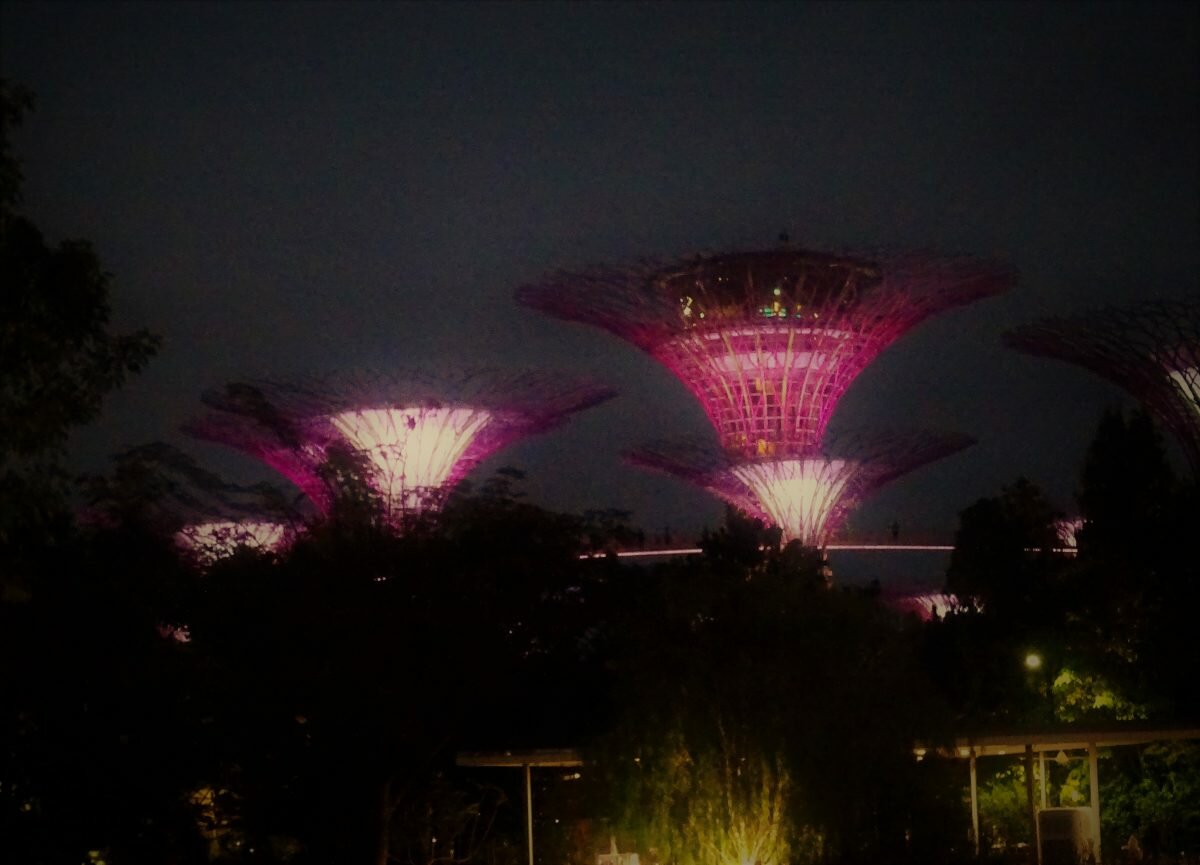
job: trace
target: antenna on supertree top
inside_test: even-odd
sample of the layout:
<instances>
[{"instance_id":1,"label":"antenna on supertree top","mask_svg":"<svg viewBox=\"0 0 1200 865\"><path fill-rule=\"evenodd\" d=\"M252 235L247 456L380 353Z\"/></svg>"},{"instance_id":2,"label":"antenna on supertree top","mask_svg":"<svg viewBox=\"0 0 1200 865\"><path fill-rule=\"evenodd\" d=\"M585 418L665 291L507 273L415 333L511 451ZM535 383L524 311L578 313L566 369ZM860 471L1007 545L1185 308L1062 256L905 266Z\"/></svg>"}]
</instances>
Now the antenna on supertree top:
<instances>
[{"instance_id":1,"label":"antenna on supertree top","mask_svg":"<svg viewBox=\"0 0 1200 865\"><path fill-rule=\"evenodd\" d=\"M439 510L447 494L479 461L518 438L554 428L573 413L611 398L616 392L604 386L544 372L506 372L471 370L461 373L346 373L289 381L265 381L233 386L240 393L251 393L254 399L227 401L222 405L241 419L234 431L242 430L246 419L251 420L249 438L232 436L225 441L265 460L306 482L314 477L321 491L312 496L315 504L326 514L337 494L322 466L337 448L362 458L368 484L381 503L387 521L398 529L410 515Z\"/></svg>"},{"instance_id":2,"label":"antenna on supertree top","mask_svg":"<svg viewBox=\"0 0 1200 865\"><path fill-rule=\"evenodd\" d=\"M1123 387L1157 417L1179 442L1194 476L1200 480L1200 300L1184 299L1149 301L1130 308L1109 307L1076 316L1045 318L1006 332L1003 338L1006 346L1028 354L1056 359L1079 365Z\"/></svg>"},{"instance_id":3,"label":"antenna on supertree top","mask_svg":"<svg viewBox=\"0 0 1200 865\"><path fill-rule=\"evenodd\" d=\"M576 273L559 272L516 291L519 302L560 318L593 324L633 343L669 368L700 402L716 432L725 468L712 488L736 504L781 526L786 534L809 543L821 543L829 534L819 523L835 516L831 502L845 500L841 487L851 487L845 463L827 457L824 433L839 401L852 382L882 350L925 319L944 310L1003 292L1014 280L1013 272L997 264L964 258L940 258L916 254L897 256L835 255L792 248L698 256L673 263L649 262L622 269L598 268ZM671 462L663 452L660 468Z\"/></svg>"},{"instance_id":4,"label":"antenna on supertree top","mask_svg":"<svg viewBox=\"0 0 1200 865\"><path fill-rule=\"evenodd\" d=\"M975 442L971 437L954 433L906 432L892 431L877 433L854 432L835 437L828 447L801 458L748 458L730 455L727 451L695 438L651 443L625 455L630 463L678 477L704 488L751 515L780 528L785 540L798 540L808 546L824 548L857 504L880 486L923 465L965 449Z\"/></svg>"}]
</instances>

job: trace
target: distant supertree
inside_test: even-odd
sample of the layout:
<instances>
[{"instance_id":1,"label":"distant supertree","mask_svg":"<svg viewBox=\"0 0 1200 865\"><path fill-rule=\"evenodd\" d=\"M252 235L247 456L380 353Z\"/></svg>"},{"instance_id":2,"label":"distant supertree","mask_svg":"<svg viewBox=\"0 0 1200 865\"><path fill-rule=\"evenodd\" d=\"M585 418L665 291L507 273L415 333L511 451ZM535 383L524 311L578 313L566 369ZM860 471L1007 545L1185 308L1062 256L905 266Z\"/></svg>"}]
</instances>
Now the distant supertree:
<instances>
[{"instance_id":1,"label":"distant supertree","mask_svg":"<svg viewBox=\"0 0 1200 865\"><path fill-rule=\"evenodd\" d=\"M1200 301L1193 299L1148 301L1129 308L1109 307L1078 316L1043 319L1005 333L1005 344L1024 353L1058 359L1079 365L1122 386L1155 415L1178 440L1195 476L1200 479Z\"/></svg>"},{"instance_id":2,"label":"distant supertree","mask_svg":"<svg viewBox=\"0 0 1200 865\"><path fill-rule=\"evenodd\" d=\"M133 521L164 537L172 537L194 562L205 567L241 548L275 552L291 542L300 518L279 489L264 483L247 486L229 482L199 465L190 455L166 443L156 442L130 448L114 457L115 469L111 476L95 477L86 485L88 503L80 518L93 525L113 525Z\"/></svg>"},{"instance_id":3,"label":"distant supertree","mask_svg":"<svg viewBox=\"0 0 1200 865\"><path fill-rule=\"evenodd\" d=\"M277 552L289 546L295 534L285 523L251 519L225 519L190 523L178 530L175 536L176 543L190 554L197 563L206 567L243 549L259 552Z\"/></svg>"},{"instance_id":4,"label":"distant supertree","mask_svg":"<svg viewBox=\"0 0 1200 865\"><path fill-rule=\"evenodd\" d=\"M956 595L942 593L924 592L925 593L905 594L885 597L886 602L894 609L902 613L915 615L924 622L944 618L949 614L960 610L976 608L970 605L964 605Z\"/></svg>"},{"instance_id":5,"label":"distant supertree","mask_svg":"<svg viewBox=\"0 0 1200 865\"><path fill-rule=\"evenodd\" d=\"M339 492L326 464L339 451L362 459L368 483L392 524L398 526L410 515L440 508L446 494L481 460L516 439L555 427L572 413L602 402L615 394L610 388L542 372L506 373L478 370L461 373L351 373L289 381L264 381L234 384L203 398L218 414L188 426L187 431L232 446L260 458L293 480L326 514Z\"/></svg>"},{"instance_id":6,"label":"distant supertree","mask_svg":"<svg viewBox=\"0 0 1200 865\"><path fill-rule=\"evenodd\" d=\"M649 263L623 269L596 269L579 273L560 272L517 291L518 301L558 317L597 325L635 344L668 367L699 400L716 431L721 450L719 463L691 461L696 451L665 449L652 458L644 451L634 460L689 477L780 526L788 536L821 545L844 511L842 504L867 491L862 479L872 476L860 459L829 457L824 446L826 427L847 387L883 349L930 315L1004 291L1013 280L1010 271L987 262L911 255L886 258L833 255L793 249L700 256L673 264ZM912 460L913 453L902 448L890 463L877 453L870 460L883 479L908 469L934 456Z\"/></svg>"},{"instance_id":7,"label":"distant supertree","mask_svg":"<svg viewBox=\"0 0 1200 865\"><path fill-rule=\"evenodd\" d=\"M954 433L889 432L873 434L858 433L839 436L826 448L803 457L745 458L696 439L665 441L645 446L626 455L634 464L676 476L707 489L747 513L779 527L786 540L798 540L807 545L823 548L861 500L884 484L920 466L971 446L973 438Z\"/></svg>"}]
</instances>

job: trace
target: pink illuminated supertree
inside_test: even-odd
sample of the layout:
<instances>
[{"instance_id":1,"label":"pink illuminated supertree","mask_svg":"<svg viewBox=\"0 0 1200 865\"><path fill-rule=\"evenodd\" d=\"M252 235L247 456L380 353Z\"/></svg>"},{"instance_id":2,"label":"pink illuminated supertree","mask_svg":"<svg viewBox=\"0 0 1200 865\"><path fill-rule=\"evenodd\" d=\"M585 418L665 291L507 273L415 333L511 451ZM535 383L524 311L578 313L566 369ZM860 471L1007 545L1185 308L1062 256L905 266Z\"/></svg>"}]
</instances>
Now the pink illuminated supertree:
<instances>
[{"instance_id":1,"label":"pink illuminated supertree","mask_svg":"<svg viewBox=\"0 0 1200 865\"><path fill-rule=\"evenodd\" d=\"M858 374L888 345L934 313L1002 292L1011 283L1011 272L981 261L910 256L878 260L783 249L695 258L672 265L645 264L625 269L553 274L544 281L517 291L518 301L560 318L597 325L633 343L667 366L700 401L727 452L752 456L805 454L819 446L837 403Z\"/></svg>"},{"instance_id":2,"label":"pink illuminated supertree","mask_svg":"<svg viewBox=\"0 0 1200 865\"><path fill-rule=\"evenodd\" d=\"M884 484L912 470L970 446L974 440L967 436L953 433L891 432L837 436L828 448L788 457L744 457L695 439L667 441L644 446L626 455L631 463L681 478L708 490L747 513L780 528L786 540L796 540L822 549L861 500Z\"/></svg>"},{"instance_id":3,"label":"pink illuminated supertree","mask_svg":"<svg viewBox=\"0 0 1200 865\"><path fill-rule=\"evenodd\" d=\"M408 516L439 509L446 495L478 462L516 439L553 428L575 412L612 398L614 390L592 383L571 381L554 374L536 372L506 373L478 370L455 375L355 373L287 382L269 381L230 385L204 399L218 414L188 426L188 432L236 447L263 460L294 481L322 513L327 513L338 493L325 465L336 452L347 453L360 459L369 485L379 500L390 523L399 529Z\"/></svg>"},{"instance_id":4,"label":"pink illuminated supertree","mask_svg":"<svg viewBox=\"0 0 1200 865\"><path fill-rule=\"evenodd\" d=\"M967 259L943 259L914 255L880 258L831 255L787 248L699 257L672 264L648 263L625 269L596 269L580 273L560 272L517 291L518 301L560 318L594 324L632 342L669 368L700 402L717 433L721 451L696 461L699 451L687 447L635 454L635 461L689 477L746 510L779 525L787 536L821 547L849 505L870 488L939 454L914 458L920 450L899 449L890 463L874 448L865 462L861 453L831 457L824 446L826 428L842 395L867 365L892 342L934 313L1002 292L1012 283L1012 272L993 264Z\"/></svg>"},{"instance_id":5,"label":"pink illuminated supertree","mask_svg":"<svg viewBox=\"0 0 1200 865\"><path fill-rule=\"evenodd\" d=\"M1079 316L1043 319L1007 332L1003 339L1008 346L1025 353L1062 360L1081 366L1122 386L1156 416L1178 440L1195 476L1200 479L1200 301L1193 299L1148 301L1131 308L1106 308Z\"/></svg>"}]
</instances>

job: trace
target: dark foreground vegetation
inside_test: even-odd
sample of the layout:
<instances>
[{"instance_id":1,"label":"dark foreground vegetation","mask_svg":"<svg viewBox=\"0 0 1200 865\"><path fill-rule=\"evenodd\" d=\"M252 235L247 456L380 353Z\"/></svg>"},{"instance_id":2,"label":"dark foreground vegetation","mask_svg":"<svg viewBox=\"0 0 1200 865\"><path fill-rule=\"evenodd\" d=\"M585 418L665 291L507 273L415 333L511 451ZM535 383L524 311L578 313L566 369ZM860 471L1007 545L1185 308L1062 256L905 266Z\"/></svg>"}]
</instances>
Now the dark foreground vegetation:
<instances>
[{"instance_id":1,"label":"dark foreground vegetation","mask_svg":"<svg viewBox=\"0 0 1200 865\"><path fill-rule=\"evenodd\" d=\"M1057 554L1056 509L1023 479L964 510L946 583L962 606L930 624L891 611L875 590L827 588L821 557L733 514L703 541L704 555L641 569L579 552L627 542L635 534L618 511L571 517L524 503L516 471L459 492L436 522L415 520L401 537L386 528L350 465L341 467L347 493L331 519L310 523L285 553L242 552L208 565L185 556L173 542L181 499L260 495L262 507L288 508L275 496L222 483L163 446L132 450L106 478L72 479L63 468L66 434L94 417L104 396L149 360L157 344L149 334L113 335L108 328L108 279L86 242L50 247L19 213L19 177L4 134L0 178L3 341L0 353L0 861L18 863L516 863L524 860L518 772L455 767L461 750L577 746L588 761L582 768L535 773L539 863L591 863L614 842L652 861L682 865L966 861L972 856L963 764L913 753L916 741L934 746L966 731L1141 720L1169 723L1196 719L1197 488L1173 475L1157 432L1143 415L1107 414L1081 464L1077 557ZM1103 754L1105 848L1113 859L1130 834L1163 862L1200 851L1200 752L1196 745L1158 745ZM1028 840L1020 765L981 762L983 849L1009 856ZM1076 804L1086 787L1086 762L1054 766L1050 804ZM4 90L5 132L18 117L24 99Z\"/></svg>"}]
</instances>

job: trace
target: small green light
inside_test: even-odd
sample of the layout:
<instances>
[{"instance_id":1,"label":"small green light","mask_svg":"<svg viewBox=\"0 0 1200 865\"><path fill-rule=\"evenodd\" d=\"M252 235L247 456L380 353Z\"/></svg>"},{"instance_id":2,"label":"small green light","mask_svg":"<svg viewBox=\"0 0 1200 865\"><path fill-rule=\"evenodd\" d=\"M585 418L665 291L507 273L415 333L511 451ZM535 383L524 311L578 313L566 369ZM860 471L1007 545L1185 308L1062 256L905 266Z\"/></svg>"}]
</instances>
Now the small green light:
<instances>
[{"instance_id":1,"label":"small green light","mask_svg":"<svg viewBox=\"0 0 1200 865\"><path fill-rule=\"evenodd\" d=\"M773 289L773 293L775 297L781 296L782 292L781 288L780 287L776 287Z\"/></svg>"}]
</instances>

